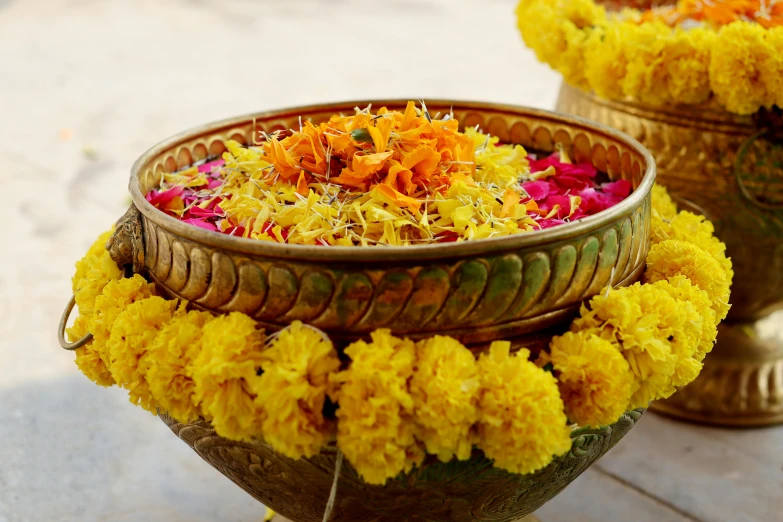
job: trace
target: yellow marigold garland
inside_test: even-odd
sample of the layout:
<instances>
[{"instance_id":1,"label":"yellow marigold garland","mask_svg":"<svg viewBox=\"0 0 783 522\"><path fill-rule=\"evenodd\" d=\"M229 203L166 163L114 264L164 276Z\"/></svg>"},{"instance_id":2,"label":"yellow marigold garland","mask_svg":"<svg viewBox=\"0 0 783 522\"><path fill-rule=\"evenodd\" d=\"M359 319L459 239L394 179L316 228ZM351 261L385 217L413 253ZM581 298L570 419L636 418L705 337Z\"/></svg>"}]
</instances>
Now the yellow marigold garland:
<instances>
[{"instance_id":1,"label":"yellow marigold garland","mask_svg":"<svg viewBox=\"0 0 783 522\"><path fill-rule=\"evenodd\" d=\"M147 352L162 327L172 319L177 304L176 300L167 300L157 296L151 296L128 305L115 319L108 342L108 348L111 359L110 369L112 376L117 384L128 389L131 402L155 413L158 404L152 396L146 378L147 371L155 362L146 357Z\"/></svg>"},{"instance_id":2,"label":"yellow marigold garland","mask_svg":"<svg viewBox=\"0 0 783 522\"><path fill-rule=\"evenodd\" d=\"M660 287L676 299L689 303L703 320L701 322L701 329L693 356L697 361L701 362L714 346L717 336L717 324L716 315L708 294L697 286L689 279L681 274L668 278L668 284Z\"/></svg>"},{"instance_id":3,"label":"yellow marigold garland","mask_svg":"<svg viewBox=\"0 0 783 522\"><path fill-rule=\"evenodd\" d=\"M200 350L200 341L204 327L213 317L210 313L198 311L187 311L183 303L177 311L171 321L160 330L147 351L148 360L153 361L146 373L146 378L150 391L157 401L160 408L182 423L197 419L201 414L201 410L194 399L195 387L192 374L194 361Z\"/></svg>"},{"instance_id":4,"label":"yellow marigold garland","mask_svg":"<svg viewBox=\"0 0 783 522\"><path fill-rule=\"evenodd\" d=\"M90 332L89 320L93 312L96 298L100 295L108 282L118 279L122 276L121 271L114 262L105 247L113 230L109 230L99 236L82 259L76 263L76 271L72 279L72 289L76 304L80 312L72 327L67 330L68 336L74 341L82 338ZM100 356L95 341L91 342L76 350L76 364L91 380L102 386L111 386L115 384L108 369Z\"/></svg>"},{"instance_id":5,"label":"yellow marigold garland","mask_svg":"<svg viewBox=\"0 0 783 522\"><path fill-rule=\"evenodd\" d=\"M745 115L754 113L764 106L783 105L783 61L780 57L783 46L783 27L766 28L756 23L737 21L716 29L707 25L689 28L671 27L659 19L642 19L640 12L631 10L610 14L593 0L520 0L517 9L517 25L526 44L535 51L538 58L560 72L568 83L580 88L592 90L602 97L613 99L628 97L650 104L702 104L712 96L730 112Z\"/></svg>"},{"instance_id":6,"label":"yellow marigold garland","mask_svg":"<svg viewBox=\"0 0 783 522\"><path fill-rule=\"evenodd\" d=\"M442 462L447 462L456 456L460 461L470 458L473 442L471 430L478 418L477 404L480 381L476 359L470 350L453 338L440 336L435 336L416 344L416 369L410 383L410 389L414 402L416 425L416 437L424 443L428 453L436 455Z\"/></svg>"},{"instance_id":7,"label":"yellow marigold garland","mask_svg":"<svg viewBox=\"0 0 783 522\"><path fill-rule=\"evenodd\" d=\"M664 280L677 275L682 275L708 294L717 315L717 320L722 321L726 316L730 307L729 301L731 277L709 253L693 243L677 240L665 240L653 246L648 254L647 267L644 276L645 282L654 282Z\"/></svg>"},{"instance_id":8,"label":"yellow marigold garland","mask_svg":"<svg viewBox=\"0 0 783 522\"><path fill-rule=\"evenodd\" d=\"M510 343L506 341L492 342L488 353L482 354L478 362L482 380L479 400L478 447L482 449L487 457L494 460L496 466L509 471L522 474L532 473L548 465L554 458L567 452L571 447L570 430L556 381L553 375L540 369L528 359L530 353L526 348L510 354Z\"/></svg>"},{"instance_id":9,"label":"yellow marigold garland","mask_svg":"<svg viewBox=\"0 0 783 522\"><path fill-rule=\"evenodd\" d=\"M677 207L665 188L655 183L651 192L652 212L653 220L651 228L654 237L658 228L662 225L662 220L669 221L677 215L678 211ZM661 221L655 221L656 218Z\"/></svg>"},{"instance_id":10,"label":"yellow marigold garland","mask_svg":"<svg viewBox=\"0 0 783 522\"><path fill-rule=\"evenodd\" d=\"M684 210L668 218L663 218L652 230L652 241L654 245L663 241L671 239L692 243L711 255L720 265L729 278L733 277L732 261L726 257L726 245L714 236L714 225L704 217Z\"/></svg>"},{"instance_id":11,"label":"yellow marigold garland","mask_svg":"<svg viewBox=\"0 0 783 522\"><path fill-rule=\"evenodd\" d=\"M111 385L116 383L114 378L111 374L110 336L116 319L130 304L150 297L154 295L154 285L149 284L141 275L135 275L131 278L119 279L112 279L107 282L101 292L94 300L93 313L87 320L87 330L93 334L93 340L84 347L84 351L82 355L77 352L77 363L80 367L87 366L91 369L88 375L101 379L105 385ZM77 325L82 315L76 321ZM74 339L81 337L76 335Z\"/></svg>"},{"instance_id":12,"label":"yellow marigold garland","mask_svg":"<svg viewBox=\"0 0 783 522\"><path fill-rule=\"evenodd\" d=\"M599 426L611 424L619 418L628 408L631 396L638 386L628 363L621 353L617 345L592 333L593 332L568 332L562 336L555 337L550 344L552 365L557 374L560 392L564 402L569 419L583 426Z\"/></svg>"},{"instance_id":13,"label":"yellow marigold garland","mask_svg":"<svg viewBox=\"0 0 783 522\"><path fill-rule=\"evenodd\" d=\"M414 402L408 388L408 380L412 377L415 365L415 347L412 341L393 337L389 331L384 329L373 332L371 342L357 341L346 348L345 353L351 358L351 364L347 369L335 375L333 380L341 386L334 396L339 405L337 413L338 424L337 443L347 459L359 473L365 481L371 484L384 484L387 479L409 470L423 459L424 453L415 439L413 418Z\"/></svg>"},{"instance_id":14,"label":"yellow marigold garland","mask_svg":"<svg viewBox=\"0 0 783 522\"><path fill-rule=\"evenodd\" d=\"M669 284L665 281L658 286L637 284L594 297L582 310L581 317L574 321L571 331L592 333L618 346L629 363L638 385L631 398L629 408L646 407L651 400L668 397L676 391L676 383L683 384L677 370L681 351L683 360L690 358L697 347L692 341L697 329L701 330L701 319L693 308L687 302L679 301L659 286Z\"/></svg>"},{"instance_id":15,"label":"yellow marigold garland","mask_svg":"<svg viewBox=\"0 0 783 522\"><path fill-rule=\"evenodd\" d=\"M259 387L258 371L262 362L262 353L265 337L257 328L256 322L246 315L236 312L218 317L205 324L199 344L200 352L193 363L194 400L201 405L203 413L211 419L216 432L220 435L233 440L248 440L261 434L261 428L264 418L264 408L254 401Z\"/></svg>"},{"instance_id":16,"label":"yellow marigold garland","mask_svg":"<svg viewBox=\"0 0 783 522\"><path fill-rule=\"evenodd\" d=\"M154 295L154 287L138 275L125 279L107 263L104 234L77 266L74 288L84 306L69 334L72 339L91 331L95 338L77 353L77 364L87 376L103 385L118 383L130 391L131 401L153 411L159 406L180 421L207 417L220 435L236 440L262 438L279 452L294 459L315 454L335 436L335 424L323 415L327 395L337 404L336 444L366 481L378 485L422 462L425 448L443 460L468 458L475 443L499 468L518 473L534 472L571 447L566 415L581 425L597 426L614 422L625 409L646 406L650 401L667 396L696 377L704 357L712 348L721 316L726 313L732 270L723 244L714 239L712 224L687 212L679 213L663 187L653 189L653 248L647 260L646 284L609 291L593 298L566 334L554 338L549 349L532 362L525 348L511 355L509 342L496 342L477 362L469 350L452 338L436 336L418 343L394 337L386 329L373 332L371 342L357 341L344 351L352 361L343 371L333 345L316 331L295 321L267 345L254 320L241 313L218 316L190 310Z\"/></svg>"},{"instance_id":17,"label":"yellow marigold garland","mask_svg":"<svg viewBox=\"0 0 783 522\"><path fill-rule=\"evenodd\" d=\"M255 401L265 412L262 430L266 442L277 451L290 458L310 457L318 453L331 437L331 423L322 415L327 393L334 392L334 385L329 383L329 376L340 369L340 361L332 343L312 329L304 327L301 322L295 321L289 328L281 332L262 355L262 374L256 387L257 393Z\"/></svg>"}]
</instances>

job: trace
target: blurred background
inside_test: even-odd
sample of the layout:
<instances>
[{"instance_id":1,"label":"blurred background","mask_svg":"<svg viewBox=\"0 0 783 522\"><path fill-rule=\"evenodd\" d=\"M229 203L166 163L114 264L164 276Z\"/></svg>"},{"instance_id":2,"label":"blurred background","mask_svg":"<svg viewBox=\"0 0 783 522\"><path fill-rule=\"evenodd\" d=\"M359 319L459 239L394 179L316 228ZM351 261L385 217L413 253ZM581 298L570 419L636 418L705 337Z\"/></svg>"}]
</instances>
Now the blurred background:
<instances>
[{"instance_id":1,"label":"blurred background","mask_svg":"<svg viewBox=\"0 0 783 522\"><path fill-rule=\"evenodd\" d=\"M0 522L262 521L264 508L201 460L154 417L128 403L125 391L99 389L77 372L72 355L57 347L56 324L68 299L73 265L97 236L122 215L129 203L126 187L130 166L150 145L192 126L238 114L294 105L362 98L447 98L503 102L552 109L561 79L523 46L514 23L515 0L289 0L169 0L0 0L0 173L6 210L0 261ZM688 427L649 414L619 446L537 514L543 522L623 520L647 522L688 521L780 521L783 461L769 461L781 439L758 431L734 432Z\"/></svg>"}]
</instances>

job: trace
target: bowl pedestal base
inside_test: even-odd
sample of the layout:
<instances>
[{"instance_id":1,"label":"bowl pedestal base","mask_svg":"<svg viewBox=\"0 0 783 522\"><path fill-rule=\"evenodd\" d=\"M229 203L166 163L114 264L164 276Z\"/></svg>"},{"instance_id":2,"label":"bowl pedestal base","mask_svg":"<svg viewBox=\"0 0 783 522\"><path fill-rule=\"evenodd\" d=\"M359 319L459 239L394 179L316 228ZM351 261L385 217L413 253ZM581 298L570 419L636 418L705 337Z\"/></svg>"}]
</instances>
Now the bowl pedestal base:
<instances>
[{"instance_id":1,"label":"bowl pedestal base","mask_svg":"<svg viewBox=\"0 0 783 522\"><path fill-rule=\"evenodd\" d=\"M783 423L783 311L778 311L755 322L724 322L719 328L718 342L712 352L705 358L703 370L696 380L668 399L651 404L651 410L685 420L724 426L749 427Z\"/></svg>"}]
</instances>

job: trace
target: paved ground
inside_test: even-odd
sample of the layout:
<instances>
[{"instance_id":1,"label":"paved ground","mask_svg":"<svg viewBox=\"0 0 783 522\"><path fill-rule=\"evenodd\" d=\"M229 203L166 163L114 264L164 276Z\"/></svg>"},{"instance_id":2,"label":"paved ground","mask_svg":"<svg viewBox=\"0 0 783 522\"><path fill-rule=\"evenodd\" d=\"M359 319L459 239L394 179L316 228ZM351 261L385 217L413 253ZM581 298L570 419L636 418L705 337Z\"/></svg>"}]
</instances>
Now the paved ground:
<instances>
[{"instance_id":1,"label":"paved ground","mask_svg":"<svg viewBox=\"0 0 783 522\"><path fill-rule=\"evenodd\" d=\"M97 389L77 372L70 355L56 347L55 327L68 295L73 264L100 231L105 230L127 208L126 181L133 160L153 143L190 126L231 115L283 106L333 100L378 97L444 97L507 102L552 108L560 80L522 47L512 21L513 0L263 1L173 0L168 2L91 0L0 0L0 170L7 220L3 227L0 265L0 522L260 521L265 509L195 456L155 418L129 404L121 391ZM644 521L769 522L780 516L783 475L783 433L780 429L739 432L693 428L648 415L620 446L539 513L542 522L624 520Z\"/></svg>"}]
</instances>

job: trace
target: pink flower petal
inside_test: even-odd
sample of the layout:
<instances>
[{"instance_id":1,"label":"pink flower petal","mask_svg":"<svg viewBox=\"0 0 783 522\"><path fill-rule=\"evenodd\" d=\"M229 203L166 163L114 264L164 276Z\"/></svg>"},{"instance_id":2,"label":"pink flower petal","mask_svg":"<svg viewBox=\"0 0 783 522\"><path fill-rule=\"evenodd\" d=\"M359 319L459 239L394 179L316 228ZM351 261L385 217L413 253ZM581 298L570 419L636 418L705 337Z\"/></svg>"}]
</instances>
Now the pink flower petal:
<instances>
[{"instance_id":1,"label":"pink flower petal","mask_svg":"<svg viewBox=\"0 0 783 522\"><path fill-rule=\"evenodd\" d=\"M538 202L543 200L549 195L550 191L550 184L545 181L534 181L523 183L522 188L526 191L528 195Z\"/></svg>"},{"instance_id":2,"label":"pink flower petal","mask_svg":"<svg viewBox=\"0 0 783 522\"><path fill-rule=\"evenodd\" d=\"M560 174L586 178L594 178L597 174L597 170L590 164L566 164L561 163L555 167Z\"/></svg>"},{"instance_id":3,"label":"pink flower petal","mask_svg":"<svg viewBox=\"0 0 783 522\"><path fill-rule=\"evenodd\" d=\"M554 181L561 187L573 190L583 190L592 185L592 181L588 178L564 174L562 175L558 175L554 177Z\"/></svg>"},{"instance_id":4,"label":"pink flower petal","mask_svg":"<svg viewBox=\"0 0 783 522\"><path fill-rule=\"evenodd\" d=\"M174 198L182 195L184 191L184 186L176 186L162 192L159 192L153 196L146 199L153 205L157 207L161 206L173 200Z\"/></svg>"},{"instance_id":5,"label":"pink flower petal","mask_svg":"<svg viewBox=\"0 0 783 522\"><path fill-rule=\"evenodd\" d=\"M219 213L212 209L205 209L195 206L190 208L188 212L191 216L196 217L204 218L213 217L221 217L224 215L221 213Z\"/></svg>"},{"instance_id":6,"label":"pink flower petal","mask_svg":"<svg viewBox=\"0 0 783 522\"><path fill-rule=\"evenodd\" d=\"M198 167L198 172L207 173L211 172L215 169L222 167L226 162L222 159L219 159L206 163Z\"/></svg>"},{"instance_id":7,"label":"pink flower petal","mask_svg":"<svg viewBox=\"0 0 783 522\"><path fill-rule=\"evenodd\" d=\"M567 223L560 219L542 219L537 222L542 229L550 228L552 227L561 225Z\"/></svg>"},{"instance_id":8,"label":"pink flower petal","mask_svg":"<svg viewBox=\"0 0 783 522\"><path fill-rule=\"evenodd\" d=\"M598 192L593 188L588 188L577 193L581 199L580 209L587 214L590 215L594 213L599 212L607 208L606 195Z\"/></svg>"},{"instance_id":9,"label":"pink flower petal","mask_svg":"<svg viewBox=\"0 0 783 522\"><path fill-rule=\"evenodd\" d=\"M210 223L203 219L198 219L193 218L189 219L184 219L183 222L187 223L200 228L213 231L218 231L217 226L212 223Z\"/></svg>"},{"instance_id":10,"label":"pink flower petal","mask_svg":"<svg viewBox=\"0 0 783 522\"><path fill-rule=\"evenodd\" d=\"M555 195L550 195L540 206L541 210L551 211L557 204L559 207L556 217L561 218L568 216L570 212L571 199L567 196Z\"/></svg>"},{"instance_id":11,"label":"pink flower petal","mask_svg":"<svg viewBox=\"0 0 783 522\"><path fill-rule=\"evenodd\" d=\"M605 193L609 194L623 198L628 197L632 189L632 185L629 181L624 179L617 180L619 181L605 183L601 185L601 190Z\"/></svg>"}]
</instances>

